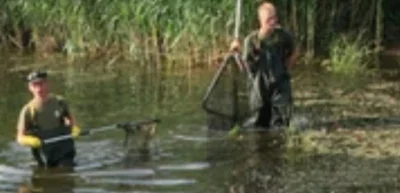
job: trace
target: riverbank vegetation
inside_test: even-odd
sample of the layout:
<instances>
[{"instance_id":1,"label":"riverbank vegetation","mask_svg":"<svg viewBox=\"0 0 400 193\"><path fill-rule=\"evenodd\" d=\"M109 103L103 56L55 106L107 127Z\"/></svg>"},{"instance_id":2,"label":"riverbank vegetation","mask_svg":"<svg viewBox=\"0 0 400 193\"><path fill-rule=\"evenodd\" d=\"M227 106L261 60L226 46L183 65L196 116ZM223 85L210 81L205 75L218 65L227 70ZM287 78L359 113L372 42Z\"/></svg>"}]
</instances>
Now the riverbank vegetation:
<instances>
[{"instance_id":1,"label":"riverbank vegetation","mask_svg":"<svg viewBox=\"0 0 400 193\"><path fill-rule=\"evenodd\" d=\"M232 39L234 13L236 0L228 0L215 1L207 0L200 1L178 0L151 0L147 1L133 0L128 1L94 0L58 1L44 0L5 0L0 6L0 45L3 50L7 50L34 53L43 56L61 53L70 58L81 57L97 58L102 57L117 59L122 58L130 60L172 64L177 63L186 64L190 66L196 65L215 64L217 59L226 53L229 43ZM379 52L386 40L392 42L398 32L399 17L396 17L396 0L380 0L324 1L309 0L303 1L285 0L275 2L279 10L280 20L283 25L293 31L299 41L303 56L303 62L309 63L315 58L329 59L336 56L335 49L340 49L344 46L351 50L353 42L339 42L350 33L356 34L362 31L366 32L361 41L366 44L356 45L363 47L358 54L363 54L366 49ZM242 37L257 26L255 11L257 7L256 3L252 1L243 1L243 19L241 29ZM329 63L331 69L341 69L342 65L353 65L354 59L345 57L337 61L335 57Z\"/></svg>"}]
</instances>

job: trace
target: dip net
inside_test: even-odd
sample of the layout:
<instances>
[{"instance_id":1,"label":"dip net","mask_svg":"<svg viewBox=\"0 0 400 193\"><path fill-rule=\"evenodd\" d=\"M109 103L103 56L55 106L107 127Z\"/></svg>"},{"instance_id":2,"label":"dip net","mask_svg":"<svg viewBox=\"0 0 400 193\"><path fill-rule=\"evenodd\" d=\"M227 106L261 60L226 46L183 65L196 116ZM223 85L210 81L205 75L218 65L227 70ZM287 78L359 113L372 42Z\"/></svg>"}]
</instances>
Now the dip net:
<instances>
[{"instance_id":1,"label":"dip net","mask_svg":"<svg viewBox=\"0 0 400 193\"><path fill-rule=\"evenodd\" d=\"M248 123L256 112L261 108L262 102L258 87L257 80L252 78L252 76L249 70L243 63L239 57L239 55L231 55L226 57L222 64L218 70L208 88L203 100L203 107L207 114L207 123L210 130L229 130L235 126L241 127L248 124Z\"/></svg>"}]
</instances>

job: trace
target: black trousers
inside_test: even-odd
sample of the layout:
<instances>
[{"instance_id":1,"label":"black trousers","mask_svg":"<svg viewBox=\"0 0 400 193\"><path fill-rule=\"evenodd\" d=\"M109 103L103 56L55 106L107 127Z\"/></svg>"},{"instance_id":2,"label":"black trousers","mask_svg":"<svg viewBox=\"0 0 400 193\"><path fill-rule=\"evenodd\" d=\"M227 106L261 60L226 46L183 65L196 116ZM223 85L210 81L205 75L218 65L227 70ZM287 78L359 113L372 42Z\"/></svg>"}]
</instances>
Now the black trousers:
<instances>
[{"instance_id":1,"label":"black trousers","mask_svg":"<svg viewBox=\"0 0 400 193\"><path fill-rule=\"evenodd\" d=\"M61 143L58 143L50 145L46 145L43 147L35 149L32 149L32 152L33 156L37 162L39 167L46 167L50 168L59 167L73 167L76 165L74 160L76 155L75 147L73 142L72 140L70 141L65 141Z\"/></svg>"},{"instance_id":2,"label":"black trousers","mask_svg":"<svg viewBox=\"0 0 400 193\"><path fill-rule=\"evenodd\" d=\"M293 103L291 85L290 78L284 78L278 82L272 83L266 86L266 88L262 89L263 93L262 92L263 98L263 104L256 115L256 119L255 126L258 127L267 128L288 127L290 124Z\"/></svg>"}]
</instances>

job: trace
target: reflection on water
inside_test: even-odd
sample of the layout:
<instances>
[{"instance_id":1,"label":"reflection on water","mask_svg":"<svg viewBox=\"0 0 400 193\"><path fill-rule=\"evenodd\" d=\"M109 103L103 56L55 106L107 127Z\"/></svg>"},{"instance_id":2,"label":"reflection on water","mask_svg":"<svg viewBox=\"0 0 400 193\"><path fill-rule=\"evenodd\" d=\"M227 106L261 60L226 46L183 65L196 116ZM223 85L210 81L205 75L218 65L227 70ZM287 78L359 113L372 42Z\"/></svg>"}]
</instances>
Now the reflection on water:
<instances>
[{"instance_id":1,"label":"reflection on water","mask_svg":"<svg viewBox=\"0 0 400 193\"><path fill-rule=\"evenodd\" d=\"M167 70L158 73L151 65L136 66L128 63L121 63L119 67L107 67L103 64L84 65L78 64L53 64L51 70L52 87L54 92L64 95L77 118L79 124L84 129L133 120L139 120L156 117L162 120L151 143L139 142L139 135L134 135L128 152L124 147L124 132L119 130L81 138L77 141L79 166L72 172L39 171L30 169L31 159L28 149L17 146L14 141L16 117L20 108L29 97L19 71L8 71L15 65L30 64L30 60L7 59L0 67L0 78L3 85L0 89L0 120L5 128L0 143L0 192L54 192L55 185L67 192L208 192L222 193L283 192L366 192L392 192L400 189L395 186L399 178L398 158L373 159L353 156L345 152L334 154L317 154L301 155L287 151L287 135L279 132L248 132L243 134L243 138L229 138L225 132L207 130L206 114L200 109L201 99L214 71L192 70L190 75L181 74L187 70ZM398 84L381 80L355 79L351 84L341 78L319 75L307 70L295 75L293 80L296 100L296 113L301 114L302 129L312 128L319 129L333 129L339 125L344 128L361 127L367 126L375 128L396 124L387 118L398 115L399 104L394 96L398 95L400 88ZM382 122L383 118L390 122Z\"/></svg>"},{"instance_id":2,"label":"reflection on water","mask_svg":"<svg viewBox=\"0 0 400 193\"><path fill-rule=\"evenodd\" d=\"M57 171L51 170L45 170L37 168L36 168L31 178L30 179L29 184L22 184L19 188L19 193L43 192L56 192L73 193L73 191L75 184L75 179L67 177L60 178L48 177L46 177L54 173L62 174L63 173L68 173L72 172L72 169L58 169Z\"/></svg>"},{"instance_id":3,"label":"reflection on water","mask_svg":"<svg viewBox=\"0 0 400 193\"><path fill-rule=\"evenodd\" d=\"M228 188L230 193L259 192L284 192L282 174L284 167L285 141L285 136L283 132L277 131L267 131L263 132L251 132L244 134L243 139L226 141L226 145L221 146L221 142L210 143L208 149L208 159L213 166L218 167L229 165L229 170L225 171L229 174L226 178L228 182ZM212 171L210 179L216 174Z\"/></svg>"}]
</instances>

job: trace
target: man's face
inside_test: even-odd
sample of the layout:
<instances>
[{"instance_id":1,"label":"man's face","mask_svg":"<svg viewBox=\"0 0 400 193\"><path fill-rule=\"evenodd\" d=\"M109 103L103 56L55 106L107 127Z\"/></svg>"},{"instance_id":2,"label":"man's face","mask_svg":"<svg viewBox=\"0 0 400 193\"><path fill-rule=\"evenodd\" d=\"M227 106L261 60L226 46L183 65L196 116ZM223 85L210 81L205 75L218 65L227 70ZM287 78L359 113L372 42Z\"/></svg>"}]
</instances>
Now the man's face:
<instances>
[{"instance_id":1,"label":"man's face","mask_svg":"<svg viewBox=\"0 0 400 193\"><path fill-rule=\"evenodd\" d=\"M264 7L260 9L258 13L259 19L259 20L261 27L267 28L271 28L275 26L277 22L276 12L275 11L273 7Z\"/></svg>"},{"instance_id":2,"label":"man's face","mask_svg":"<svg viewBox=\"0 0 400 193\"><path fill-rule=\"evenodd\" d=\"M44 98L48 95L48 82L45 80L41 80L39 81L30 82L29 85L29 89L35 97Z\"/></svg>"}]
</instances>

